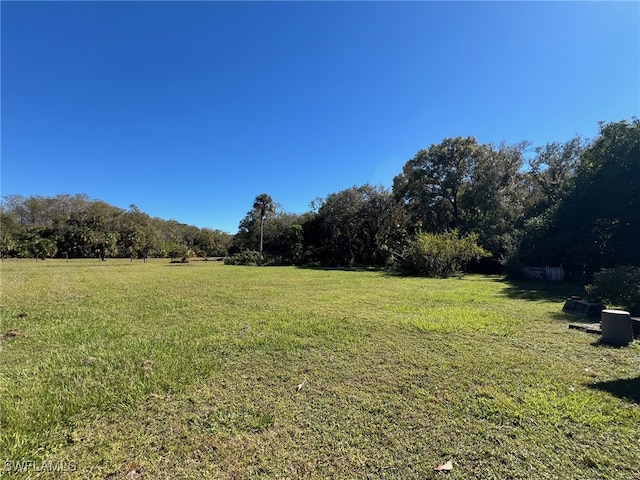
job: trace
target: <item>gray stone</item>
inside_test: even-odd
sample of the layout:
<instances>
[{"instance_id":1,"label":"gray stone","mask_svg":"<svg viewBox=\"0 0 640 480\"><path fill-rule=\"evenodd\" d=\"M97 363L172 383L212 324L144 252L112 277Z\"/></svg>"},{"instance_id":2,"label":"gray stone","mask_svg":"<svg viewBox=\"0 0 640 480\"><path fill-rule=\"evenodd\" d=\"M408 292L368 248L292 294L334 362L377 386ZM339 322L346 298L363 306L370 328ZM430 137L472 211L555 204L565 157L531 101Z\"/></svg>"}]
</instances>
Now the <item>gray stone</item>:
<instances>
[{"instance_id":1,"label":"gray stone","mask_svg":"<svg viewBox=\"0 0 640 480\"><path fill-rule=\"evenodd\" d=\"M629 312L618 310L602 310L601 315L602 342L617 345L627 345L633 341L633 331L631 319Z\"/></svg>"}]
</instances>

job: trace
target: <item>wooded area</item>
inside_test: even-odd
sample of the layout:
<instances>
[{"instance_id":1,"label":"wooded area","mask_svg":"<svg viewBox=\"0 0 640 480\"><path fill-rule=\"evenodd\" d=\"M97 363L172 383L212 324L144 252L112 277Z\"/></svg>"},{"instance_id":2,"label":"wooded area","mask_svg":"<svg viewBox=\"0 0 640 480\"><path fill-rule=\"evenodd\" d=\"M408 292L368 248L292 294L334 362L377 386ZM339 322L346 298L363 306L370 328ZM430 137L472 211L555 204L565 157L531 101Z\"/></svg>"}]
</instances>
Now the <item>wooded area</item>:
<instances>
[{"instance_id":1,"label":"wooded area","mask_svg":"<svg viewBox=\"0 0 640 480\"><path fill-rule=\"evenodd\" d=\"M129 257L134 258L157 257L181 258L185 256L225 256L233 235L216 230L186 225L173 220L165 220L151 217L132 204L127 211L98 200L93 200L84 194L74 195L62 194L54 197L33 196L27 198L15 195L8 195L3 198L2 213L1 249L3 256L46 258L50 257L89 258Z\"/></svg>"},{"instance_id":2,"label":"wooded area","mask_svg":"<svg viewBox=\"0 0 640 480\"><path fill-rule=\"evenodd\" d=\"M390 189L370 185L356 186L313 201L309 212L297 214L280 211L268 193L258 195L235 235L151 217L132 205L127 211L84 195L47 197L4 196L2 204L1 252L3 256L30 257L141 257L230 256L230 263L252 263L342 266L389 266L404 271L425 270L423 259L432 262L446 251L473 270L488 272L520 272L523 266L562 266L572 278L587 278L600 269L622 264L640 266L640 210L638 195L640 180L640 120L636 119L601 124L598 137L589 141L578 136L565 142L553 142L535 149L530 157L527 142L510 145L480 144L474 137L449 138L420 151L407 162Z\"/></svg>"}]
</instances>

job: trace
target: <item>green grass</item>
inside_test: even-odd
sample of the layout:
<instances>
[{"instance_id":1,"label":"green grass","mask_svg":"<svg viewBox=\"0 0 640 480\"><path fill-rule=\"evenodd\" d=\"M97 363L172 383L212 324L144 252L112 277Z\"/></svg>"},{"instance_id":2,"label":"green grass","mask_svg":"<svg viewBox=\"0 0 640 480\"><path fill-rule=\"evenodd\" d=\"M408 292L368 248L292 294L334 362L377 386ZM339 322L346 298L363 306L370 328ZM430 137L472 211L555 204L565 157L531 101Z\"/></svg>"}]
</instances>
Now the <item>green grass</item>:
<instances>
[{"instance_id":1,"label":"green grass","mask_svg":"<svg viewBox=\"0 0 640 480\"><path fill-rule=\"evenodd\" d=\"M536 283L508 283L497 277L472 276L442 280L393 277L374 271L239 267L196 261L183 265L121 261L6 261L1 264L2 332L17 330L19 335L0 339L1 460L75 467L75 471L49 473L31 468L28 473L1 472L16 478L143 478L152 479L263 478L437 478L434 467L452 459L453 467L447 478L503 478L623 479L640 478L640 345L618 348L598 344L596 336L566 328L570 319L560 313L564 296L578 292L573 286Z\"/></svg>"}]
</instances>

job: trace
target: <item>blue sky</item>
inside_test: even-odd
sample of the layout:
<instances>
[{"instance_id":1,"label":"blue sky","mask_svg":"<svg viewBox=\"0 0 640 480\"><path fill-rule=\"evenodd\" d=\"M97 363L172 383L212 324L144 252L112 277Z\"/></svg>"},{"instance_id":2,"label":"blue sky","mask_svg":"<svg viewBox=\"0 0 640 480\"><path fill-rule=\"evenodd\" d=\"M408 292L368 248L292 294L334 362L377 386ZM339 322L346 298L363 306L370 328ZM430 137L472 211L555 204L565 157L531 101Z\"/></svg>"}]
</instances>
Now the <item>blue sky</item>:
<instances>
[{"instance_id":1,"label":"blue sky","mask_svg":"<svg viewBox=\"0 0 640 480\"><path fill-rule=\"evenodd\" d=\"M304 213L313 199L366 182L388 186L415 152L447 137L472 135L484 143L531 141L533 146L567 140L577 134L594 138L600 120L616 121L640 115L640 2L533 2L388 2L1 2L1 194L49 195L83 193L125 209L132 203L150 215L234 233L257 195L266 191L288 212Z\"/></svg>"}]
</instances>

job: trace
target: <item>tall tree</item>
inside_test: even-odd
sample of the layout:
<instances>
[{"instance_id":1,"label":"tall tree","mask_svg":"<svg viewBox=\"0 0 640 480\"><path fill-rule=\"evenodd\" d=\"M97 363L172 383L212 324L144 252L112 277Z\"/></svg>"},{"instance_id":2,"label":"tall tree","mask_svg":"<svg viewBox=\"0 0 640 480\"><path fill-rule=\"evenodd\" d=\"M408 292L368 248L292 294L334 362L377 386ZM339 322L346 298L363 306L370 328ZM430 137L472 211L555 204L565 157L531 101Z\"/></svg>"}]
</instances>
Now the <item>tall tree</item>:
<instances>
[{"instance_id":1,"label":"tall tree","mask_svg":"<svg viewBox=\"0 0 640 480\"><path fill-rule=\"evenodd\" d=\"M114 226L118 233L119 237L118 241L119 255L123 257L144 258L154 254L158 254L161 250L161 242L158 231L154 226L151 218L145 213L139 210L135 205L131 205L128 211L123 212L118 218Z\"/></svg>"},{"instance_id":2,"label":"tall tree","mask_svg":"<svg viewBox=\"0 0 640 480\"><path fill-rule=\"evenodd\" d=\"M464 185L460 198L460 213L461 221L460 228L465 234L476 233L482 246L493 254L493 260L502 263L506 258L516 248L517 240L515 228L523 214L525 201L522 188L522 179L523 153L527 146L527 142L521 142L513 145L501 144L497 146L483 145L484 154L478 156L468 183Z\"/></svg>"},{"instance_id":3,"label":"tall tree","mask_svg":"<svg viewBox=\"0 0 640 480\"><path fill-rule=\"evenodd\" d=\"M602 268L624 263L640 266L640 250L637 245L640 234L640 199L638 194L640 182L640 119L633 120L601 124L599 135L584 153L577 169L574 188L560 208L557 219L559 228L570 228L571 236L567 251L575 266L582 265L587 274Z\"/></svg>"},{"instance_id":4,"label":"tall tree","mask_svg":"<svg viewBox=\"0 0 640 480\"><path fill-rule=\"evenodd\" d=\"M577 136L564 143L552 142L535 149L535 157L529 161L529 170L526 175L526 180L528 191L528 203L529 211L527 216L532 217L541 213L564 200L571 191L574 177L582 155L587 147L587 142L582 138Z\"/></svg>"},{"instance_id":5,"label":"tall tree","mask_svg":"<svg viewBox=\"0 0 640 480\"><path fill-rule=\"evenodd\" d=\"M474 137L445 138L441 143L419 151L414 158L406 163L401 174L394 179L394 194L404 202L417 230L425 229L434 232L440 232L461 227L460 199L465 188L471 181L474 170L487 151Z\"/></svg>"},{"instance_id":6,"label":"tall tree","mask_svg":"<svg viewBox=\"0 0 640 480\"><path fill-rule=\"evenodd\" d=\"M259 247L260 261L263 262L263 248L264 226L264 220L275 213L275 204L272 198L268 194L264 193L256 197L253 204L253 209L259 219L260 225L260 242Z\"/></svg>"},{"instance_id":7,"label":"tall tree","mask_svg":"<svg viewBox=\"0 0 640 480\"><path fill-rule=\"evenodd\" d=\"M194 247L199 255L207 257L212 256L222 257L227 255L232 239L232 235L228 233L218 230L213 230L209 228L202 228L197 237Z\"/></svg>"},{"instance_id":8,"label":"tall tree","mask_svg":"<svg viewBox=\"0 0 640 480\"><path fill-rule=\"evenodd\" d=\"M392 249L397 246L404 233L404 222L401 207L388 190L367 184L359 187L354 187L331 194L324 200L316 215L317 220L307 224L307 231L315 230L314 238L310 239L317 262L351 266L355 264L383 265L389 256ZM316 228L310 228L317 222Z\"/></svg>"},{"instance_id":9,"label":"tall tree","mask_svg":"<svg viewBox=\"0 0 640 480\"><path fill-rule=\"evenodd\" d=\"M638 192L640 181L640 120L601 123L599 136L582 152L568 193L563 194L560 202L529 221L530 227L525 231L520 256L524 262L553 265L562 264L577 277L590 275L600 269L621 264L640 265L640 250L637 245L640 234L640 200Z\"/></svg>"},{"instance_id":10,"label":"tall tree","mask_svg":"<svg viewBox=\"0 0 640 480\"><path fill-rule=\"evenodd\" d=\"M404 204L409 221L409 234L415 234L419 232L442 233L456 229L463 235L477 233L480 245L494 253L494 261L503 261L515 246L516 241L513 234L515 224L522 213L521 170L526 142L510 145L502 144L497 147L489 144L480 144L472 137L447 139L424 150L420 150L415 157L406 163L401 174L394 179L393 193Z\"/></svg>"},{"instance_id":11,"label":"tall tree","mask_svg":"<svg viewBox=\"0 0 640 480\"><path fill-rule=\"evenodd\" d=\"M15 251L18 246L20 239L23 234L24 228L15 218L12 214L8 213L4 208L0 208L0 259L15 252Z\"/></svg>"}]
</instances>

